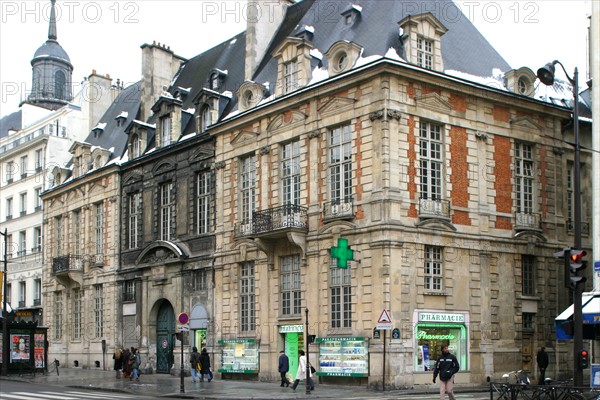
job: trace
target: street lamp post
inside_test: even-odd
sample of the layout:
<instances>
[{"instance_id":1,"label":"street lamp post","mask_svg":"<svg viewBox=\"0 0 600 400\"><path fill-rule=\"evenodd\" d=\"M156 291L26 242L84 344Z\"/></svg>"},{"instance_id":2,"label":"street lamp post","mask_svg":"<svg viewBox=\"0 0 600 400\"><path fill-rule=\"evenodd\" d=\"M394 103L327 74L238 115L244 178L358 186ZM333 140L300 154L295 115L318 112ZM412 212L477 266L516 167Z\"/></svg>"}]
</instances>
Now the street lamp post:
<instances>
[{"instance_id":1,"label":"street lamp post","mask_svg":"<svg viewBox=\"0 0 600 400\"><path fill-rule=\"evenodd\" d=\"M305 310L306 319L305 324L306 324L305 335L306 358L306 387L305 394L310 394L310 383L309 385L310 379L310 374L309 351L309 330L308 332L309 325L309 321L308 319L309 311L307 307Z\"/></svg>"},{"instance_id":2,"label":"street lamp post","mask_svg":"<svg viewBox=\"0 0 600 400\"><path fill-rule=\"evenodd\" d=\"M576 67L572 78L570 77L562 63L556 60L537 70L537 76L544 85L552 85L554 82L555 64L559 64L573 88L573 92L574 104L573 109L574 151L574 207L574 249L581 249L582 244L581 233L581 202L580 157L579 124L578 79L578 70ZM577 361L580 353L583 349L583 332L582 301L583 283L575 285L573 292L573 304L574 308L573 319L573 336L574 342L573 346L574 366L574 386L583 386L583 370Z\"/></svg>"},{"instance_id":3,"label":"street lamp post","mask_svg":"<svg viewBox=\"0 0 600 400\"><path fill-rule=\"evenodd\" d=\"M9 353L8 348L8 322L7 299L7 275L8 255L7 228L5 228L4 233L0 232L0 233L4 238L4 256L3 285L3 292L2 300L3 298L2 319L2 347L0 351L2 351L2 365L1 376L7 376L8 370L8 357Z\"/></svg>"}]
</instances>

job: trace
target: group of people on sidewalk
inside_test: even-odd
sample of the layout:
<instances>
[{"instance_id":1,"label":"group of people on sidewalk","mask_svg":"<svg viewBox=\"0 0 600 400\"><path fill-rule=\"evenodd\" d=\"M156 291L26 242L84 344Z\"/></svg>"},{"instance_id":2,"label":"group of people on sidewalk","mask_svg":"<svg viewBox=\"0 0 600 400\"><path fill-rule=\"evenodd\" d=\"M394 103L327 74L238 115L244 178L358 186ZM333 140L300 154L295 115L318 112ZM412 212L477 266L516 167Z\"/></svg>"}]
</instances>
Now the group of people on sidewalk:
<instances>
[{"instance_id":1,"label":"group of people on sidewalk","mask_svg":"<svg viewBox=\"0 0 600 400\"><path fill-rule=\"evenodd\" d=\"M141 356L137 348L131 347L132 348L123 350L119 345L115 349L113 356L114 364L114 369L116 372L116 378L120 379L122 374L124 378L128 378L131 380L139 381L141 361Z\"/></svg>"},{"instance_id":2,"label":"group of people on sidewalk","mask_svg":"<svg viewBox=\"0 0 600 400\"><path fill-rule=\"evenodd\" d=\"M192 382L196 382L198 377L200 382L203 382L206 375L208 382L211 382L213 378L213 374L211 370L210 357L208 353L206 347L202 349L201 353L198 353L197 347L193 347L190 359Z\"/></svg>"},{"instance_id":3,"label":"group of people on sidewalk","mask_svg":"<svg viewBox=\"0 0 600 400\"><path fill-rule=\"evenodd\" d=\"M299 363L296 378L292 384L291 379L291 375L288 374L289 368L289 359L283 350L280 352L278 370L281 377L281 387L289 387L291 383L292 385L291 389L295 390L301 380L308 379L308 385L311 392L315 387L312 377L313 368L307 360L304 350L299 350ZM308 377L307 374L307 367L308 369Z\"/></svg>"}]
</instances>

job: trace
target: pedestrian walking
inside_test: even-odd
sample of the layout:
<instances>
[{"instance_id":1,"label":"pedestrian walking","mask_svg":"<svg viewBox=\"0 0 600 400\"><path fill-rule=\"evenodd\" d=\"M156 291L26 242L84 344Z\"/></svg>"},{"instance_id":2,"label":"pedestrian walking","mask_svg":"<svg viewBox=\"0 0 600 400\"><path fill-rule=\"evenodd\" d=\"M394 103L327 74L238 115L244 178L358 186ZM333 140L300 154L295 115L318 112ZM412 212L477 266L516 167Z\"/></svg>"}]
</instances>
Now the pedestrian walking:
<instances>
[{"instance_id":1,"label":"pedestrian walking","mask_svg":"<svg viewBox=\"0 0 600 400\"><path fill-rule=\"evenodd\" d=\"M194 382L195 383L197 378L200 378L200 355L198 351L197 347L193 347L192 352L190 356L191 374L192 378L192 382Z\"/></svg>"},{"instance_id":2,"label":"pedestrian walking","mask_svg":"<svg viewBox=\"0 0 600 400\"><path fill-rule=\"evenodd\" d=\"M544 385L545 383L545 373L547 368L549 364L549 360L548 355L545 351L545 347L543 345L538 352L536 358L538 368L540 372L538 379L538 385Z\"/></svg>"},{"instance_id":3,"label":"pedestrian walking","mask_svg":"<svg viewBox=\"0 0 600 400\"><path fill-rule=\"evenodd\" d=\"M280 386L284 388L284 384L288 388L291 382L289 382L286 375L289 370L289 359L288 357L283 350L280 353L278 361L278 370L280 374L281 379L281 383Z\"/></svg>"},{"instance_id":4,"label":"pedestrian walking","mask_svg":"<svg viewBox=\"0 0 600 400\"><path fill-rule=\"evenodd\" d=\"M113 355L114 365L114 369L116 372L116 379L120 379L121 375L121 370L123 367L123 353L119 345L118 344L115 348Z\"/></svg>"},{"instance_id":5,"label":"pedestrian walking","mask_svg":"<svg viewBox=\"0 0 600 400\"><path fill-rule=\"evenodd\" d=\"M201 366L200 375L200 382L203 382L206 374L209 383L213 379L213 375L211 370L210 357L208 353L206 348L203 348L200 354L199 358L200 368Z\"/></svg>"},{"instance_id":6,"label":"pedestrian walking","mask_svg":"<svg viewBox=\"0 0 600 400\"><path fill-rule=\"evenodd\" d=\"M139 381L139 370L141 363L141 357L137 348L132 347L131 350L130 358L132 366L132 373L129 380L133 380L134 377L136 381Z\"/></svg>"},{"instance_id":7,"label":"pedestrian walking","mask_svg":"<svg viewBox=\"0 0 600 400\"><path fill-rule=\"evenodd\" d=\"M304 350L299 350L299 363L296 378L291 388L291 389L295 390L301 380L307 379L307 368L309 368L308 383L310 391L314 390L314 383L312 379L312 372L309 367L310 366L306 358Z\"/></svg>"},{"instance_id":8,"label":"pedestrian walking","mask_svg":"<svg viewBox=\"0 0 600 400\"><path fill-rule=\"evenodd\" d=\"M440 382L440 400L445 400L445 394L447 393L450 400L455 400L453 389L453 376L459 369L459 364L455 356L449 352L447 345L443 345L441 348L442 353L436 363L433 372L433 383L436 384L436 379L439 374Z\"/></svg>"},{"instance_id":9,"label":"pedestrian walking","mask_svg":"<svg viewBox=\"0 0 600 400\"><path fill-rule=\"evenodd\" d=\"M130 378L132 370L132 365L130 349L126 348L123 353L122 357L123 359L122 363L123 373L123 379Z\"/></svg>"}]
</instances>

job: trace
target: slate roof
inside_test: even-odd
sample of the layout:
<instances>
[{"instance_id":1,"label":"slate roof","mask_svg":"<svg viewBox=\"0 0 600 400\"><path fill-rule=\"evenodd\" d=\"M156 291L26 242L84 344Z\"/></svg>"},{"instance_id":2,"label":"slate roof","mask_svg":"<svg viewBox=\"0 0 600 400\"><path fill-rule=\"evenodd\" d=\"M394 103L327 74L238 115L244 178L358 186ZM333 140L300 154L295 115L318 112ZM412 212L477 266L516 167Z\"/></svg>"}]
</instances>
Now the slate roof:
<instances>
[{"instance_id":1,"label":"slate roof","mask_svg":"<svg viewBox=\"0 0 600 400\"><path fill-rule=\"evenodd\" d=\"M120 158L126 150L128 137L125 131L127 127L138 115L141 103L141 82L137 82L122 90L100 119L97 126L104 126L101 133L96 132L93 128L84 142L107 150L114 148L112 153L110 159ZM127 117L118 125L117 116L122 115L123 111L127 113Z\"/></svg>"},{"instance_id":2,"label":"slate roof","mask_svg":"<svg viewBox=\"0 0 600 400\"><path fill-rule=\"evenodd\" d=\"M22 109L15 112L0 118L0 138L8 136L8 131L13 130L18 131L22 129Z\"/></svg>"},{"instance_id":3,"label":"slate roof","mask_svg":"<svg viewBox=\"0 0 600 400\"><path fill-rule=\"evenodd\" d=\"M47 40L42 46L38 48L34 55L32 60L32 64L37 59L43 57L51 57L58 58L67 62L70 64L70 58L66 52L59 43L55 40Z\"/></svg>"},{"instance_id":4,"label":"slate roof","mask_svg":"<svg viewBox=\"0 0 600 400\"><path fill-rule=\"evenodd\" d=\"M506 72L512 68L489 43L451 0L338 0L334 2L327 0L305 0L289 7L286 17L268 51L268 58L262 62L253 80L259 83L274 82L277 69L277 61L269 56L285 37L293 36L306 25L314 28L314 35L311 41L314 48L324 53L336 42L342 40L351 41L363 47L362 58L376 55L384 56L390 48L394 49L400 57L406 59L403 46L400 39L398 22L409 15L431 12L448 30L441 38L442 55L445 70L454 70L480 77L492 77L494 68ZM360 15L354 24L346 26L342 13L354 6L361 8Z\"/></svg>"},{"instance_id":5,"label":"slate roof","mask_svg":"<svg viewBox=\"0 0 600 400\"><path fill-rule=\"evenodd\" d=\"M223 86L218 91L222 93L228 91L232 93L232 100L225 98L221 100L221 116L228 114L236 101L236 91L244 80L245 31L230 39L190 59L183 64L168 90L173 96L179 88L190 88L190 92L182 100L182 110L194 108L193 100L203 89L209 87L209 79L212 71L216 69L227 72L223 82ZM183 122L187 123L182 128L182 136L196 131L194 118L184 118ZM155 116L148 121L153 123Z\"/></svg>"}]
</instances>

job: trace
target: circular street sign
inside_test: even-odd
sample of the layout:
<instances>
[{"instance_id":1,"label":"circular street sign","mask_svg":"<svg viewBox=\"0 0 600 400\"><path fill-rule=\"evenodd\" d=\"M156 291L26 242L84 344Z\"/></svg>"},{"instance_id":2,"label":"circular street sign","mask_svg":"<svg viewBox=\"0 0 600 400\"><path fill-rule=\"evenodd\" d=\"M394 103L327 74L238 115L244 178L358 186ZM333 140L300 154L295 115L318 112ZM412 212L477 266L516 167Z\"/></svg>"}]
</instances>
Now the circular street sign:
<instances>
[{"instance_id":1,"label":"circular street sign","mask_svg":"<svg viewBox=\"0 0 600 400\"><path fill-rule=\"evenodd\" d=\"M168 344L167 340L165 339L163 340L162 341L162 348L165 349L167 348Z\"/></svg>"},{"instance_id":2,"label":"circular street sign","mask_svg":"<svg viewBox=\"0 0 600 400\"><path fill-rule=\"evenodd\" d=\"M189 321L189 317L187 313L181 313L180 315L179 313L178 319L179 323L183 325L187 324Z\"/></svg>"}]
</instances>

